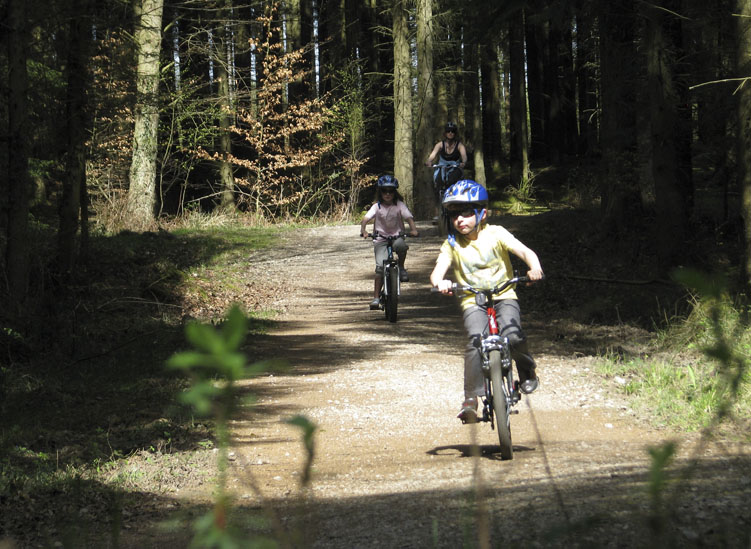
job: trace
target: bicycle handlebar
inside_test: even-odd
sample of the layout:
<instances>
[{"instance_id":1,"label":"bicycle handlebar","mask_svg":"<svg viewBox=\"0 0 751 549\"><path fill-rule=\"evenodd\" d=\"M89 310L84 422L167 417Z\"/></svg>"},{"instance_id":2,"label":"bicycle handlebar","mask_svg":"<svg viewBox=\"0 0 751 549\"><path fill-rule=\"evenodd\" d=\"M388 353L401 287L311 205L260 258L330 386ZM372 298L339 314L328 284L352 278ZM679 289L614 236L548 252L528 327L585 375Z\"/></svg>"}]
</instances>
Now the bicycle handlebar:
<instances>
[{"instance_id":1,"label":"bicycle handlebar","mask_svg":"<svg viewBox=\"0 0 751 549\"><path fill-rule=\"evenodd\" d=\"M382 235L377 231L372 232L374 233L367 233L367 237L371 238L374 240L380 236L387 239L395 240L398 238L405 238L409 237L414 239L415 237L405 232L401 232L397 235L388 236Z\"/></svg>"},{"instance_id":2,"label":"bicycle handlebar","mask_svg":"<svg viewBox=\"0 0 751 549\"><path fill-rule=\"evenodd\" d=\"M455 161L451 161L445 164L439 164L427 165L424 167L433 168L446 168L457 167L461 167L461 162Z\"/></svg>"},{"instance_id":3,"label":"bicycle handlebar","mask_svg":"<svg viewBox=\"0 0 751 549\"><path fill-rule=\"evenodd\" d=\"M511 285L526 282L533 282L526 276L516 276L491 289L486 289L476 288L470 285L461 285L454 283L451 288L452 293L456 294L456 293L461 292L477 294L485 294L491 296L501 292ZM437 293L441 290L435 287L431 287L431 293Z\"/></svg>"}]
</instances>

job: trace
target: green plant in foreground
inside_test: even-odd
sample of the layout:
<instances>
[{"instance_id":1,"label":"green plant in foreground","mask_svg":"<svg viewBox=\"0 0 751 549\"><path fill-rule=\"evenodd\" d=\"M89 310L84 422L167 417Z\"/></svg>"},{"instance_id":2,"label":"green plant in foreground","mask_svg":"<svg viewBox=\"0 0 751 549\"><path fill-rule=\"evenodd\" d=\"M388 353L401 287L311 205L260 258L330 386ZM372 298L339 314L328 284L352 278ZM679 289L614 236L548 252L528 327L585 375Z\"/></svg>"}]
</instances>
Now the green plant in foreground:
<instances>
[{"instance_id":1,"label":"green plant in foreground","mask_svg":"<svg viewBox=\"0 0 751 549\"><path fill-rule=\"evenodd\" d=\"M237 529L230 524L231 501L226 489L227 479L229 436L228 422L236 410L240 399L238 381L268 370L272 363L262 362L247 366L245 354L239 351L248 331L248 318L234 305L222 326L193 323L186 326L186 337L196 350L175 354L167 363L169 368L183 370L192 377L191 387L181 395L181 400L194 408L197 414L204 416L213 415L216 425L218 453L218 466L217 493L213 510L195 521L194 528L196 533L191 546L204 548L271 547L276 545L273 540L260 537L248 539ZM298 424L302 424L301 420L295 420Z\"/></svg>"}]
</instances>

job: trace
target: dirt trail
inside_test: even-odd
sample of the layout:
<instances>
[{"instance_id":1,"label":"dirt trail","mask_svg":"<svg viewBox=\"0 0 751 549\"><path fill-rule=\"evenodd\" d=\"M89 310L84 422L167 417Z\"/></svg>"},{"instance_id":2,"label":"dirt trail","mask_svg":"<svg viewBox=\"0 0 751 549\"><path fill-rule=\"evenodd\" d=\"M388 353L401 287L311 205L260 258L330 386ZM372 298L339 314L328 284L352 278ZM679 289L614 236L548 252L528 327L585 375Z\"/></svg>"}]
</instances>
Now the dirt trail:
<instances>
[{"instance_id":1,"label":"dirt trail","mask_svg":"<svg viewBox=\"0 0 751 549\"><path fill-rule=\"evenodd\" d=\"M355 225L300 230L270 257L263 255L251 267L270 280L294 281L295 289L277 305L285 308L279 329L252 342L253 359L272 357L288 360L291 368L286 374L269 375L246 382L259 401L245 417L235 423L231 485L243 506L277 508L287 528L304 534L302 545L314 547L422 547L477 546L485 538L495 547L506 541L536 546L642 546L654 537L645 518L649 508L646 485L649 462L647 447L676 435L651 429L592 372L594 358L578 350L573 335L579 328L562 318L551 319L525 307L524 300L535 288L521 290L522 319L540 368L541 388L521 403L519 414L511 418L515 458L501 462L496 434L487 424L464 426L454 417L462 398L461 319L454 300L429 293L428 277L441 242L431 225L419 225L424 236L412 241L407 264L412 280L403 286L398 324L386 323L383 313L367 310L372 284L372 246L358 238ZM722 452L714 448L702 452L695 481L685 486L692 497L680 499L681 515L665 532L680 544L712 544L726 534L721 524L748 525L749 481L727 473L734 470L742 477L747 466L733 468L736 450L724 446ZM312 483L305 499L298 499L303 454L299 431L283 422L294 414L303 414L318 425ZM625 327L606 329L615 343L632 336ZM692 445L682 444L680 466L691 456ZM515 220L509 228L523 231L525 220ZM482 452L478 459L471 456L474 439Z\"/></svg>"}]
</instances>

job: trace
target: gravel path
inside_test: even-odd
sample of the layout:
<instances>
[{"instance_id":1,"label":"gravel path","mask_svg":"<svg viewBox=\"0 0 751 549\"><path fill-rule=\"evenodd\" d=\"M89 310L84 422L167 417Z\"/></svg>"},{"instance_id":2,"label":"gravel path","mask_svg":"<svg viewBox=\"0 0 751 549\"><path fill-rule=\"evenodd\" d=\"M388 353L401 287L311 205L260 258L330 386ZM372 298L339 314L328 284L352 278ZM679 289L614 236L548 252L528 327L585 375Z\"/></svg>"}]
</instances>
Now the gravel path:
<instances>
[{"instance_id":1,"label":"gravel path","mask_svg":"<svg viewBox=\"0 0 751 549\"><path fill-rule=\"evenodd\" d=\"M567 546L640 547L659 539L682 546L733 545L738 542L738 529L749 532L750 487L746 449L727 445L697 448L689 438L649 428L614 390L617 382L593 374L595 358L583 342L582 333L597 333L607 345L617 346L643 335L628 326L589 328L563 316L547 318L540 308L525 309L525 297L535 292L535 287L521 289L522 319L539 366L541 388L521 403L519 414L511 417L515 459L501 462L496 433L486 424L465 427L454 417L462 398L462 327L457 303L446 297L430 294L428 277L440 245L434 226L419 224L423 237L412 241L407 264L412 280L404 285L397 324L386 323L382 312L368 311L373 272L371 243L357 238L357 225L296 230L272 256L259 254L250 264L257 275L285 289L272 305L283 311L278 329L252 342L252 357L287 360L290 370L246 382L259 401L236 424L230 485L244 508L274 509L280 518L280 528L294 533L293 545L312 547L500 547L504 541L532 546ZM677 477L694 457L698 458L690 481L675 482L665 494L668 510L679 512L669 520L649 522L651 504L648 494L649 446L682 437L674 473ZM304 454L299 431L283 422L295 414L303 414L318 425L312 481L305 491L299 489ZM525 219L514 219L509 227L524 241Z\"/></svg>"}]
</instances>

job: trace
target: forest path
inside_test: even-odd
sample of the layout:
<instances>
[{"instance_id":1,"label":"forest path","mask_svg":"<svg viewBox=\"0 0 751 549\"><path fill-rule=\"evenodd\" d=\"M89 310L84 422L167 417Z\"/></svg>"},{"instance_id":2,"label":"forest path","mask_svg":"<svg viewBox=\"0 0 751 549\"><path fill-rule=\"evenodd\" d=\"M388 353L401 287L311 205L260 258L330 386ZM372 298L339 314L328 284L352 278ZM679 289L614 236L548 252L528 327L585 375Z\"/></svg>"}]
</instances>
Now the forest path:
<instances>
[{"instance_id":1,"label":"forest path","mask_svg":"<svg viewBox=\"0 0 751 549\"><path fill-rule=\"evenodd\" d=\"M357 225L299 230L271 255L265 252L250 264L260 275L287 281L293 288L284 295L285 312L273 333L256 338L249 347L252 358L276 358L289 362L289 371L246 381L247 389L259 398L246 416L235 422L230 486L244 507L275 507L286 527L302 536L303 545L314 547L456 547L509 542L530 545L641 547L658 534L648 529L648 447L680 435L650 428L593 371L592 339L599 338L598 346L626 347L642 334L627 326L582 327L565 314L551 318L534 294L539 287L521 288L522 320L538 365L541 389L521 402L519 414L511 417L515 459L501 462L496 433L486 424L468 427L455 418L462 396L462 350L464 341L459 310L455 300L430 293L428 279L441 242L435 227L420 223L421 238L411 240L407 263L412 281L403 285L397 324L386 322L382 311L368 311L373 272L372 244L359 238ZM726 445L697 448L684 436L675 472L694 458L699 459L692 481L677 485L692 496L679 498L680 516L663 533L680 545L724 539L723 524L748 524L749 483L744 449ZM303 414L318 426L312 481L304 497L298 492L304 455L299 429L284 422L295 414ZM534 228L534 218L513 217L499 220L526 243ZM479 444L480 457L472 458L472 442ZM536 248L545 268L547 250ZM680 496L677 489L664 497Z\"/></svg>"}]
</instances>

